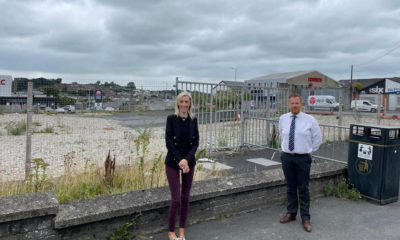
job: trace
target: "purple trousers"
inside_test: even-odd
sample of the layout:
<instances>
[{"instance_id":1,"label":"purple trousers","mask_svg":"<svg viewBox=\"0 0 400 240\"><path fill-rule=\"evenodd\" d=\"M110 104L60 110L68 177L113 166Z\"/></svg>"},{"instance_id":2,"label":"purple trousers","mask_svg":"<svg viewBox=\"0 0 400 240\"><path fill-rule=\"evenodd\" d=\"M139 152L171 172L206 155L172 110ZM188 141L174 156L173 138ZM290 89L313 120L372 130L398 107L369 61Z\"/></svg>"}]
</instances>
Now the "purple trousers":
<instances>
[{"instance_id":1,"label":"purple trousers","mask_svg":"<svg viewBox=\"0 0 400 240\"><path fill-rule=\"evenodd\" d=\"M168 181L169 187L171 194L171 204L168 212L169 230L172 233L175 229L175 224L176 220L177 210L180 209L180 216L179 227L184 228L186 224L186 221L188 213L189 201L189 197L193 179L194 172L194 168L190 169L189 173L184 174L179 170L173 168L166 165L166 174ZM180 174L182 177L182 185L180 182Z\"/></svg>"}]
</instances>

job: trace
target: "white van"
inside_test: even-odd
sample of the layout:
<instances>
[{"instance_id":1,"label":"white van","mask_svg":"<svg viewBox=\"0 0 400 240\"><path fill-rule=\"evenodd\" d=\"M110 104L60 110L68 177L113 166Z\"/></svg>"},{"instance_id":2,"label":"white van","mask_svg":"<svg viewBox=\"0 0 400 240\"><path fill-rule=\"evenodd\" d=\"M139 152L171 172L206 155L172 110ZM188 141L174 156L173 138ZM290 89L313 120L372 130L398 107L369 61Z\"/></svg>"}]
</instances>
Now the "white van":
<instances>
[{"instance_id":1,"label":"white van","mask_svg":"<svg viewBox=\"0 0 400 240\"><path fill-rule=\"evenodd\" d=\"M367 100L352 100L351 103L351 110L361 111L376 112L378 108L378 105L374 104Z\"/></svg>"},{"instance_id":2,"label":"white van","mask_svg":"<svg viewBox=\"0 0 400 240\"><path fill-rule=\"evenodd\" d=\"M337 102L336 101L335 97L330 95L310 95L307 100L307 104L310 110L322 109L325 110L335 111L339 110L339 103Z\"/></svg>"}]
</instances>

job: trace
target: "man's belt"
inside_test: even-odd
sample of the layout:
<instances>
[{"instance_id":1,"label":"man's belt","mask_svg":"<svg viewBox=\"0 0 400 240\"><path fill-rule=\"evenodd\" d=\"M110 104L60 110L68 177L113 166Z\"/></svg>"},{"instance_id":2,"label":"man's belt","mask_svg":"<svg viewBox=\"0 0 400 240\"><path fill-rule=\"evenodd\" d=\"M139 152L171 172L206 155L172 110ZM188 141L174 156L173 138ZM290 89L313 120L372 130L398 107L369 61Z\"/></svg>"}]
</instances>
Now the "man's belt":
<instances>
[{"instance_id":1,"label":"man's belt","mask_svg":"<svg viewBox=\"0 0 400 240\"><path fill-rule=\"evenodd\" d=\"M307 153L301 153L303 154L298 153L294 153L282 152L282 153L290 156L294 156L301 157L308 156L311 154Z\"/></svg>"}]
</instances>

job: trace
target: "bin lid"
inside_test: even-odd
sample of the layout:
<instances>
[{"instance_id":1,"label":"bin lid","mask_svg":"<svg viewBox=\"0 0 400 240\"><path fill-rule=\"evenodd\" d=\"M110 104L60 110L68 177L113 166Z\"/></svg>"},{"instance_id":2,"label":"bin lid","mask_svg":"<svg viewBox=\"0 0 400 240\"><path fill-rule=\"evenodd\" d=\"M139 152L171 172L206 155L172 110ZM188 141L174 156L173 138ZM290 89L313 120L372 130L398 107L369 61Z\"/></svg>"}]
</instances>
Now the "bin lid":
<instances>
[{"instance_id":1,"label":"bin lid","mask_svg":"<svg viewBox=\"0 0 400 240\"><path fill-rule=\"evenodd\" d=\"M382 129L400 129L400 126L392 126L386 125L370 124L350 124L350 126L354 126L369 127L377 128Z\"/></svg>"}]
</instances>

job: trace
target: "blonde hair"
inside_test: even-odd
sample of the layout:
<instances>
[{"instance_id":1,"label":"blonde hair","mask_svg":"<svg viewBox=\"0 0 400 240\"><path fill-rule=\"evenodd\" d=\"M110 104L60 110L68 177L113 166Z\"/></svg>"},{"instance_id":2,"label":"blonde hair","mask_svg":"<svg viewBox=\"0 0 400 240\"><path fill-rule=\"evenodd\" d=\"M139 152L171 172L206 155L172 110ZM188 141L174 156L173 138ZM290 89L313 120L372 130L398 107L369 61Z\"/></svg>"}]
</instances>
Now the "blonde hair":
<instances>
[{"instance_id":1,"label":"blonde hair","mask_svg":"<svg viewBox=\"0 0 400 240\"><path fill-rule=\"evenodd\" d=\"M194 117L194 114L192 112L192 108L193 104L192 97L190 93L186 91L182 91L176 98L175 107L175 113L178 117L179 115L179 105L178 105L182 97L186 96L190 97L189 98L190 105L188 109L188 114L190 117Z\"/></svg>"}]
</instances>

